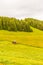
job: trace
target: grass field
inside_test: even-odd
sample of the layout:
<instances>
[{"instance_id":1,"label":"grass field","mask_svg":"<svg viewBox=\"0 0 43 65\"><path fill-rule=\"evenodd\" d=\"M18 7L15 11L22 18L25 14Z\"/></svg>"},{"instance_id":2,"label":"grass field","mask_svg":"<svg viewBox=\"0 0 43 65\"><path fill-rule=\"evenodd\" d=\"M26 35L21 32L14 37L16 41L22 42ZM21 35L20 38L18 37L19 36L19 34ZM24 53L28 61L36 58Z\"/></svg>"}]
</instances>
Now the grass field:
<instances>
[{"instance_id":1,"label":"grass field","mask_svg":"<svg viewBox=\"0 0 43 65\"><path fill-rule=\"evenodd\" d=\"M12 32L1 30L0 31L0 65L43 65L43 32L37 29L33 28L33 32L29 33L31 32ZM12 44L13 39L14 40L16 40L17 44Z\"/></svg>"}]
</instances>

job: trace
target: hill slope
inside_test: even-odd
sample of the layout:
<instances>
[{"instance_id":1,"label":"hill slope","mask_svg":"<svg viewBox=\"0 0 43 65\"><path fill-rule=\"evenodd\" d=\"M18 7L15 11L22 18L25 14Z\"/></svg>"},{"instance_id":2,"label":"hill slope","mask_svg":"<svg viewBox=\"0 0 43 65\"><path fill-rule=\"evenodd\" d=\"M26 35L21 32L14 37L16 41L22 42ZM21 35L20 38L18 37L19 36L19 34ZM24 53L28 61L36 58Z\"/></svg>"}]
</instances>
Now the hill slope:
<instances>
[{"instance_id":1,"label":"hill slope","mask_svg":"<svg viewBox=\"0 0 43 65\"><path fill-rule=\"evenodd\" d=\"M19 31L19 32L17 31L17 32L14 32L14 31L13 32L11 30L10 31L8 31L5 29L5 30L2 30L2 29L0 30L0 65L43 65L43 31L39 30L40 28L39 29L36 29L36 27L34 28L34 26L32 26L30 23L28 23L30 29L34 31L33 32L27 32L26 30L24 33L23 31L21 32ZM13 44L12 41L16 40L16 44ZM22 21L27 23L27 21ZM20 30L21 28L18 29ZM40 24L43 25L43 24ZM11 28L12 28L10 25ZM15 30L16 28L14 29ZM26 28L24 27L24 28ZM11 21L10 21L11 22ZM36 23L35 24L36 24ZM34 24L33 24L34 25ZM39 25L39 24L38 25ZM24 26L24 25L23 26ZM27 27L27 26L26 26ZM32 27L31 26L32 26ZM6 27L5 27L6 28ZM14 28L14 27L13 28ZM10 29L10 28L9 28Z\"/></svg>"},{"instance_id":2,"label":"hill slope","mask_svg":"<svg viewBox=\"0 0 43 65\"><path fill-rule=\"evenodd\" d=\"M12 31L8 32L10 31L0 30L0 65L4 65L2 64L9 65L43 65L43 47L42 49L43 45L43 32L35 28L31 27L33 30L33 32L29 33L31 32L10 32ZM16 40L17 44L12 44L13 39L14 40Z\"/></svg>"},{"instance_id":3,"label":"hill slope","mask_svg":"<svg viewBox=\"0 0 43 65\"><path fill-rule=\"evenodd\" d=\"M17 44L15 45L7 41L2 42L1 40L0 45L0 65L43 65L43 48L37 48L29 46L28 46L21 44Z\"/></svg>"},{"instance_id":4,"label":"hill slope","mask_svg":"<svg viewBox=\"0 0 43 65\"><path fill-rule=\"evenodd\" d=\"M14 40L18 41L17 42L17 43L29 45L40 47L43 47L43 32L35 28L31 27L33 30L34 31L30 33L26 32L12 32L1 30L0 33L0 42L2 40L3 41L7 41L12 42Z\"/></svg>"}]
</instances>

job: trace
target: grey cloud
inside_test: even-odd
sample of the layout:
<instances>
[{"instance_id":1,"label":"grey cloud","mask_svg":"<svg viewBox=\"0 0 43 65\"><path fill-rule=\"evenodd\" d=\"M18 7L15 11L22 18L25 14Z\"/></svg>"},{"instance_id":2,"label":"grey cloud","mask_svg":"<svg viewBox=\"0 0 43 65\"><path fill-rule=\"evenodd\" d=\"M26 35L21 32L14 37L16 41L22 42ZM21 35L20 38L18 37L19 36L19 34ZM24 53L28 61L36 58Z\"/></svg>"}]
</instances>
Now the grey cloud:
<instances>
[{"instance_id":1,"label":"grey cloud","mask_svg":"<svg viewBox=\"0 0 43 65\"><path fill-rule=\"evenodd\" d=\"M33 17L34 18L43 19L43 0L0 0L0 15L3 16L10 16L11 17L12 16L18 18Z\"/></svg>"}]
</instances>

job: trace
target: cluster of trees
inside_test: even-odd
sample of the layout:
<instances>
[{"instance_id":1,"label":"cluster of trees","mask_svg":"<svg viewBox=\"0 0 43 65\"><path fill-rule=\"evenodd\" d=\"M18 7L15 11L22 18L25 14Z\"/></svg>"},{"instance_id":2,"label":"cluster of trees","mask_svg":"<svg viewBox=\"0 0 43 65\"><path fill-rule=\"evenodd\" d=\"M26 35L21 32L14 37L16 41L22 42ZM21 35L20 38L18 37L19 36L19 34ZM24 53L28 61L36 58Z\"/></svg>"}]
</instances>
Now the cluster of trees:
<instances>
[{"instance_id":1,"label":"cluster of trees","mask_svg":"<svg viewBox=\"0 0 43 65\"><path fill-rule=\"evenodd\" d=\"M31 18L25 18L25 21L28 22L29 22L29 24L33 27L43 31L43 21Z\"/></svg>"},{"instance_id":2,"label":"cluster of trees","mask_svg":"<svg viewBox=\"0 0 43 65\"><path fill-rule=\"evenodd\" d=\"M0 30L2 30L3 29L4 30L15 31L19 31L32 32L33 30L31 28L29 23L24 20L20 20L15 18L4 17L0 17Z\"/></svg>"},{"instance_id":3,"label":"cluster of trees","mask_svg":"<svg viewBox=\"0 0 43 65\"><path fill-rule=\"evenodd\" d=\"M24 20L20 20L15 18L5 17L0 17L0 30L4 29L2 30L15 31L22 31L29 32L33 32L33 31L30 26L34 27L43 31L43 21L38 20L31 18L25 18Z\"/></svg>"}]
</instances>

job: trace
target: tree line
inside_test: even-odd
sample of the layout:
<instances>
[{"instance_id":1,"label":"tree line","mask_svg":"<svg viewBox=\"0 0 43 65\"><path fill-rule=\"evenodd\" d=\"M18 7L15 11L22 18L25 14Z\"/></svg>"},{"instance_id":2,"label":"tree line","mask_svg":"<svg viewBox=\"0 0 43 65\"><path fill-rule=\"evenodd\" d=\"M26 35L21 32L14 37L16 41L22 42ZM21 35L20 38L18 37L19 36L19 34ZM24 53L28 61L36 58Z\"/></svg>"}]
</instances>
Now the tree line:
<instances>
[{"instance_id":1,"label":"tree line","mask_svg":"<svg viewBox=\"0 0 43 65\"><path fill-rule=\"evenodd\" d=\"M18 31L31 32L33 31L31 28L29 23L24 20L20 20L15 18L5 17L0 17L0 30L4 30L13 31L17 32Z\"/></svg>"},{"instance_id":2,"label":"tree line","mask_svg":"<svg viewBox=\"0 0 43 65\"><path fill-rule=\"evenodd\" d=\"M17 32L18 31L30 32L34 32L33 31L31 28L31 26L35 28L39 29L43 31L43 21L37 20L38 19L29 18L21 19L21 20L11 17L13 18L7 17L1 17L0 15L0 30L4 30L13 31Z\"/></svg>"},{"instance_id":3,"label":"tree line","mask_svg":"<svg viewBox=\"0 0 43 65\"><path fill-rule=\"evenodd\" d=\"M33 27L43 31L43 21L31 18L25 18L25 21L29 22L29 24Z\"/></svg>"}]
</instances>

